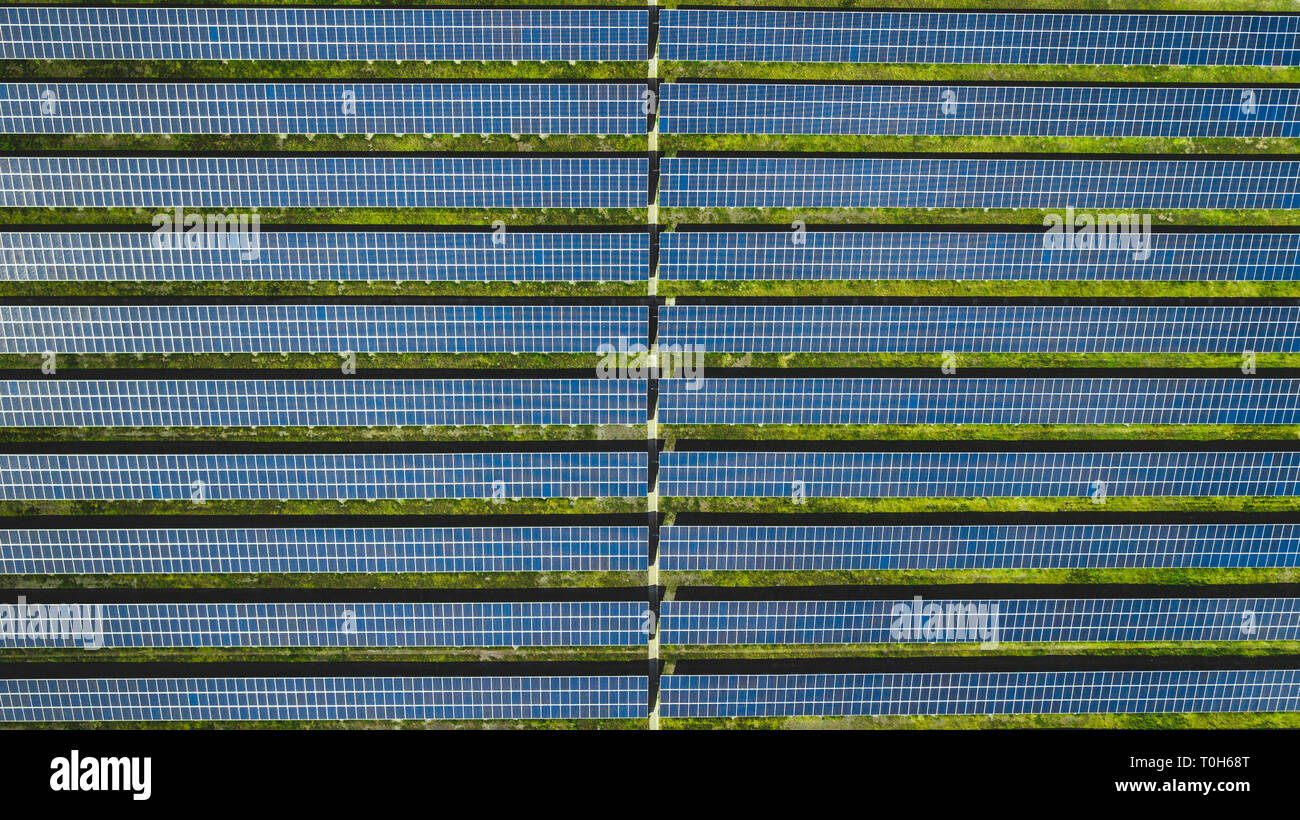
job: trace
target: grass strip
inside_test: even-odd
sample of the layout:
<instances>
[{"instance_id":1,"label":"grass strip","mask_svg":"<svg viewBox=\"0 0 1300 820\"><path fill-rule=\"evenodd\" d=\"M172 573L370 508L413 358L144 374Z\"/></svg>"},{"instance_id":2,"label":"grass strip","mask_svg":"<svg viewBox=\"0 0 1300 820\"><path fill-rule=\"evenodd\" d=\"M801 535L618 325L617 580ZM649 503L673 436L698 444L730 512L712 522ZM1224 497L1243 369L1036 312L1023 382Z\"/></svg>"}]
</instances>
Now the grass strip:
<instances>
[{"instance_id":1,"label":"grass strip","mask_svg":"<svg viewBox=\"0 0 1300 820\"><path fill-rule=\"evenodd\" d=\"M55 427L47 428L0 428L0 442L141 441L197 441L212 442L235 441L289 442L306 441L332 442L339 441L568 441L591 440L639 440L645 438L645 425L592 425L550 426L521 425L517 426L419 426L397 427L190 427L80 428Z\"/></svg>"},{"instance_id":2,"label":"grass strip","mask_svg":"<svg viewBox=\"0 0 1300 820\"><path fill-rule=\"evenodd\" d=\"M1073 425L1069 424L931 425L737 425L665 425L660 428L660 435L671 444L678 439L749 440L986 440L996 439L1029 440L1085 439L1124 440L1278 440L1300 438L1300 425Z\"/></svg>"},{"instance_id":3,"label":"grass strip","mask_svg":"<svg viewBox=\"0 0 1300 820\"><path fill-rule=\"evenodd\" d=\"M1300 497L1108 497L1105 504L1095 504L1085 498L807 498L801 504L786 498L750 498L746 497L704 498L663 496L660 500L660 511L678 513L686 512L792 514L835 513L1012 512L1129 511L1176 512L1181 511L1292 511L1300 507Z\"/></svg>"},{"instance_id":4,"label":"grass strip","mask_svg":"<svg viewBox=\"0 0 1300 820\"><path fill-rule=\"evenodd\" d=\"M705 586L728 587L875 585L1001 584L1012 583L1036 584L1158 584L1186 586L1239 584L1300 583L1300 568L1166 568L911 570L780 571L733 571L661 572L660 583L670 588L681 586Z\"/></svg>"}]
</instances>

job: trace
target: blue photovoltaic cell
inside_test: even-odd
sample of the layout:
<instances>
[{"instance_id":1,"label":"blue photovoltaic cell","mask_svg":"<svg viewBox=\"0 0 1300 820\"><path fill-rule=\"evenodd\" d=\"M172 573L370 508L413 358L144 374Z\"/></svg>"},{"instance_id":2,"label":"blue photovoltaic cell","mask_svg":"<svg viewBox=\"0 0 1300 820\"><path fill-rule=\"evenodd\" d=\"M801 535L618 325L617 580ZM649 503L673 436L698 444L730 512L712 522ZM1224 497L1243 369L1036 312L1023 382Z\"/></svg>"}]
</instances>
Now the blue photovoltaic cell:
<instances>
[{"instance_id":1,"label":"blue photovoltaic cell","mask_svg":"<svg viewBox=\"0 0 1300 820\"><path fill-rule=\"evenodd\" d=\"M645 83L323 83L0 83L0 134L308 134L561 134L629 135L646 133L646 114L642 111Z\"/></svg>"},{"instance_id":2,"label":"blue photovoltaic cell","mask_svg":"<svg viewBox=\"0 0 1300 820\"><path fill-rule=\"evenodd\" d=\"M1300 670L1249 669L1239 670L1004 672L773 675L664 675L660 682L660 715L667 718L871 715L1186 713L1300 711Z\"/></svg>"},{"instance_id":3,"label":"blue photovoltaic cell","mask_svg":"<svg viewBox=\"0 0 1300 820\"><path fill-rule=\"evenodd\" d=\"M455 305L420 305L266 304L258 305L97 306L0 306L0 353L18 354L67 353L344 353L595 353L601 344L614 344L619 337L646 338L648 323L646 308L637 306Z\"/></svg>"},{"instance_id":4,"label":"blue photovoltaic cell","mask_svg":"<svg viewBox=\"0 0 1300 820\"><path fill-rule=\"evenodd\" d=\"M646 389L644 381L625 379L388 379L140 381L112 380L28 380L0 381L0 427L271 427L497 425L629 425L646 423Z\"/></svg>"},{"instance_id":5,"label":"blue photovoltaic cell","mask_svg":"<svg viewBox=\"0 0 1300 820\"><path fill-rule=\"evenodd\" d=\"M666 601L661 604L660 641L663 645L725 645L943 643L1092 643L1296 640L1300 637L1300 598L1167 598L1081 599L1041 599L730 601Z\"/></svg>"},{"instance_id":6,"label":"blue photovoltaic cell","mask_svg":"<svg viewBox=\"0 0 1300 820\"><path fill-rule=\"evenodd\" d=\"M245 239L213 240L220 235L202 234L193 240L161 242L153 232L94 232L0 231L0 280L87 281L518 281L646 282L649 274L649 241L646 232L572 233L539 232L299 232L259 231Z\"/></svg>"},{"instance_id":7,"label":"blue photovoltaic cell","mask_svg":"<svg viewBox=\"0 0 1300 820\"><path fill-rule=\"evenodd\" d=\"M310 603L123 603L45 604L50 623L58 616L60 627L12 631L0 635L0 645L23 648L60 647L127 648L162 647L452 647L638 646L648 642L642 626L648 613L646 602L627 602L389 603L352 602ZM47 625L29 613L17 614L23 625Z\"/></svg>"},{"instance_id":8,"label":"blue photovoltaic cell","mask_svg":"<svg viewBox=\"0 0 1300 820\"><path fill-rule=\"evenodd\" d=\"M791 497L797 489L809 498L1077 497L1163 497L1300 496L1300 451L1192 452L1135 451L1109 452L730 452L670 450L660 454L659 491L662 497Z\"/></svg>"},{"instance_id":9,"label":"blue photovoltaic cell","mask_svg":"<svg viewBox=\"0 0 1300 820\"><path fill-rule=\"evenodd\" d=\"M292 156L222 157L0 156L0 207L86 207L291 208L352 207L379 208L646 208L649 161L644 157L451 156L447 157L300 157Z\"/></svg>"},{"instance_id":10,"label":"blue photovoltaic cell","mask_svg":"<svg viewBox=\"0 0 1300 820\"><path fill-rule=\"evenodd\" d=\"M1293 15L1257 15L976 12L769 10L668 8L660 12L658 58L675 61L811 62L954 64L1300 66L1300 17Z\"/></svg>"},{"instance_id":11,"label":"blue photovoltaic cell","mask_svg":"<svg viewBox=\"0 0 1300 820\"><path fill-rule=\"evenodd\" d=\"M648 561L648 531L646 527L592 526L548 527L205 529L0 529L0 574L377 573L508 572L645 572Z\"/></svg>"},{"instance_id":12,"label":"blue photovoltaic cell","mask_svg":"<svg viewBox=\"0 0 1300 820\"><path fill-rule=\"evenodd\" d=\"M1152 86L1148 87L1008 86L821 85L677 82L660 85L659 131L668 134L774 134L1071 137L1268 138L1300 136L1300 89L1275 87L1248 88Z\"/></svg>"},{"instance_id":13,"label":"blue photovoltaic cell","mask_svg":"<svg viewBox=\"0 0 1300 820\"><path fill-rule=\"evenodd\" d=\"M165 501L273 500L466 499L589 497L644 497L647 462L646 452L518 453L465 453L317 454L80 454L74 455L0 454L0 500L110 500Z\"/></svg>"},{"instance_id":14,"label":"blue photovoltaic cell","mask_svg":"<svg viewBox=\"0 0 1300 820\"><path fill-rule=\"evenodd\" d=\"M644 61L647 56L648 11L644 9L533 8L427 8L419 9L272 7L149 8L131 7L86 8L12 6L0 10L0 59L85 60L417 60L546 61L559 60Z\"/></svg>"},{"instance_id":15,"label":"blue photovoltaic cell","mask_svg":"<svg viewBox=\"0 0 1300 820\"><path fill-rule=\"evenodd\" d=\"M699 156L663 158L658 203L664 207L871 208L946 208L1151 210L1156 209L1300 209L1300 162L1292 160L1026 158L1012 159L907 157L884 158ZM16 204L56 204L23 200Z\"/></svg>"},{"instance_id":16,"label":"blue photovoltaic cell","mask_svg":"<svg viewBox=\"0 0 1300 820\"><path fill-rule=\"evenodd\" d=\"M1024 280L1288 281L1300 279L1300 233L1150 233L1142 237L1144 248L1110 239L1085 247L1074 241L1053 246L1048 234L1037 230L1032 232L826 231L805 232L796 245L793 232L670 231L660 235L659 278L669 280Z\"/></svg>"},{"instance_id":17,"label":"blue photovoltaic cell","mask_svg":"<svg viewBox=\"0 0 1300 820\"><path fill-rule=\"evenodd\" d=\"M0 722L136 721L398 720L595 719L645 718L648 710L648 678L624 677L217 678L0 679Z\"/></svg>"},{"instance_id":18,"label":"blue photovoltaic cell","mask_svg":"<svg viewBox=\"0 0 1300 820\"><path fill-rule=\"evenodd\" d=\"M917 424L1300 424L1300 380L1280 379L957 378L888 379L706 379L701 382L684 379L660 380L657 420L665 424L784 424L788 425ZM4 383L0 381L0 411L3 406Z\"/></svg>"},{"instance_id":19,"label":"blue photovoltaic cell","mask_svg":"<svg viewBox=\"0 0 1300 820\"><path fill-rule=\"evenodd\" d=\"M1132 352L1277 353L1300 351L1300 309L1288 306L1110 306L833 305L678 305L659 307L658 345L695 345L708 352L906 353L973 352L1006 353L1128 353Z\"/></svg>"},{"instance_id":20,"label":"blue photovoltaic cell","mask_svg":"<svg viewBox=\"0 0 1300 820\"><path fill-rule=\"evenodd\" d=\"M1013 569L1300 567L1300 524L1089 524L1083 525L779 526L667 526L660 530L659 554L662 570L686 572L726 570L799 571Z\"/></svg>"}]
</instances>

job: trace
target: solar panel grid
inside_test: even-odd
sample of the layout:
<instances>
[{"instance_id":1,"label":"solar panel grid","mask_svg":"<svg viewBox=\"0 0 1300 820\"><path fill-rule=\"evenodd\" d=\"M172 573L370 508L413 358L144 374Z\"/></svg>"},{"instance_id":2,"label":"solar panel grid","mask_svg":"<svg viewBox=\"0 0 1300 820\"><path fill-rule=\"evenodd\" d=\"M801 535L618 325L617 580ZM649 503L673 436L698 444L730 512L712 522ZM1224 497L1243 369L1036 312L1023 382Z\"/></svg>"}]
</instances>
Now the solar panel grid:
<instances>
[{"instance_id":1,"label":"solar panel grid","mask_svg":"<svg viewBox=\"0 0 1300 820\"><path fill-rule=\"evenodd\" d=\"M646 60L648 13L644 8L404 8L221 7L193 8L111 7L14 7L0 10L0 59L159 60L396 60L457 61Z\"/></svg>"},{"instance_id":2,"label":"solar panel grid","mask_svg":"<svg viewBox=\"0 0 1300 820\"><path fill-rule=\"evenodd\" d=\"M0 679L0 722L134 721L406 720L619 719L645 718L647 711L648 683L647 677L595 676L547 677L407 677L24 679Z\"/></svg>"},{"instance_id":3,"label":"solar panel grid","mask_svg":"<svg viewBox=\"0 0 1300 820\"><path fill-rule=\"evenodd\" d=\"M1271 87L1250 88L1023 86L822 85L676 82L661 85L659 131L665 134L716 134L863 135L1067 137L1267 138L1300 136L1300 89Z\"/></svg>"},{"instance_id":4,"label":"solar panel grid","mask_svg":"<svg viewBox=\"0 0 1300 820\"><path fill-rule=\"evenodd\" d=\"M1030 452L791 452L669 450L660 455L659 492L664 497L751 497L790 498L801 492L807 498L951 498L1093 497L1100 491L1107 497L1163 497L1300 496L1300 452L1276 451L1204 452L1148 451Z\"/></svg>"},{"instance_id":5,"label":"solar panel grid","mask_svg":"<svg viewBox=\"0 0 1300 820\"><path fill-rule=\"evenodd\" d=\"M0 83L0 134L256 134L260 135L375 134L644 135L647 116L641 111L645 84L599 83L325 83Z\"/></svg>"},{"instance_id":6,"label":"solar panel grid","mask_svg":"<svg viewBox=\"0 0 1300 820\"><path fill-rule=\"evenodd\" d=\"M987 378L795 379L664 379L659 382L658 420L665 424L702 425L989 424L1300 424L1300 381L1280 379L1122 379L1053 377L1028 379Z\"/></svg>"},{"instance_id":7,"label":"solar panel grid","mask_svg":"<svg viewBox=\"0 0 1300 820\"><path fill-rule=\"evenodd\" d=\"M875 715L1111 714L1249 712L1300 711L1300 670L1249 670L1000 672L778 675L665 675L661 680L660 714L665 718Z\"/></svg>"},{"instance_id":8,"label":"solar panel grid","mask_svg":"<svg viewBox=\"0 0 1300 820\"><path fill-rule=\"evenodd\" d=\"M104 232L0 231L0 280L37 281L352 281L375 280L414 281L532 281L643 282L648 278L649 242L645 232L354 232L319 231L305 232L260 231L249 243L200 241L160 242L149 232Z\"/></svg>"},{"instance_id":9,"label":"solar panel grid","mask_svg":"<svg viewBox=\"0 0 1300 820\"><path fill-rule=\"evenodd\" d=\"M878 232L822 231L804 232L796 245L793 232L671 231L660 235L659 278L667 280L819 280L823 279L976 280L1290 281L1300 278L1300 233L1149 233L1146 251L1109 242L1089 248L1067 246L1052 248L1043 233L894 231Z\"/></svg>"},{"instance_id":10,"label":"solar panel grid","mask_svg":"<svg viewBox=\"0 0 1300 820\"><path fill-rule=\"evenodd\" d=\"M660 528L659 561L664 573L741 570L767 571L1161 568L1239 568L1300 566L1300 528L1292 524L1093 524L1085 525L1049 524L1039 525L813 526L671 526Z\"/></svg>"},{"instance_id":11,"label":"solar panel grid","mask_svg":"<svg viewBox=\"0 0 1300 820\"><path fill-rule=\"evenodd\" d=\"M89 500L116 501L329 500L410 499L465 499L639 497L645 496L646 452L610 452L567 453L539 452L479 453L293 454L0 454L0 500L57 501Z\"/></svg>"},{"instance_id":12,"label":"solar panel grid","mask_svg":"<svg viewBox=\"0 0 1300 820\"><path fill-rule=\"evenodd\" d=\"M659 59L674 61L804 62L1062 65L1229 65L1300 66L1300 20L1293 15L1150 14L709 9L664 8L659 19Z\"/></svg>"},{"instance_id":13,"label":"solar panel grid","mask_svg":"<svg viewBox=\"0 0 1300 820\"><path fill-rule=\"evenodd\" d=\"M672 208L752 207L757 208L945 208L1150 210L1221 209L1300 209L1300 162L1290 160L1027 158L1006 159L901 157L885 158L785 156L781 157L677 156L661 160L659 204Z\"/></svg>"},{"instance_id":14,"label":"solar panel grid","mask_svg":"<svg viewBox=\"0 0 1300 820\"><path fill-rule=\"evenodd\" d=\"M0 529L0 574L377 573L528 572L645 572L648 560L648 531L646 527L592 526L555 527L263 528L219 529Z\"/></svg>"},{"instance_id":15,"label":"solar panel grid","mask_svg":"<svg viewBox=\"0 0 1300 820\"><path fill-rule=\"evenodd\" d=\"M645 383L628 379L327 379L323 380L133 381L116 380L0 381L0 427L249 427L515 425L629 425L646 423Z\"/></svg>"},{"instance_id":16,"label":"solar panel grid","mask_svg":"<svg viewBox=\"0 0 1300 820\"><path fill-rule=\"evenodd\" d=\"M360 353L595 353L601 344L646 336L648 319L645 307L617 305L355 305L331 304L239 304L148 306L90 305L0 306L0 353L20 354L67 353Z\"/></svg>"},{"instance_id":17,"label":"solar panel grid","mask_svg":"<svg viewBox=\"0 0 1300 820\"><path fill-rule=\"evenodd\" d=\"M1094 643L1242 641L1293 641L1300 637L1300 600L1287 598L1219 598L1081 599L953 599L838 601L662 601L659 639L663 645L773 645L880 644L916 642L961 643Z\"/></svg>"},{"instance_id":18,"label":"solar panel grid","mask_svg":"<svg viewBox=\"0 0 1300 820\"><path fill-rule=\"evenodd\" d=\"M1023 305L1003 306L937 305L869 305L679 304L659 307L658 340L661 346L695 344L712 353L731 352L877 353L886 352L1109 353L1152 352L1240 353L1291 352L1300 351L1300 312L1289 306L1131 306L1097 305L1073 306Z\"/></svg>"},{"instance_id":19,"label":"solar panel grid","mask_svg":"<svg viewBox=\"0 0 1300 820\"><path fill-rule=\"evenodd\" d=\"M253 157L218 157L18 156L0 157L0 207L90 207L285 208L641 208L646 206L648 163L646 157L624 156L559 157L555 156L403 156L299 157L281 155Z\"/></svg>"}]
</instances>

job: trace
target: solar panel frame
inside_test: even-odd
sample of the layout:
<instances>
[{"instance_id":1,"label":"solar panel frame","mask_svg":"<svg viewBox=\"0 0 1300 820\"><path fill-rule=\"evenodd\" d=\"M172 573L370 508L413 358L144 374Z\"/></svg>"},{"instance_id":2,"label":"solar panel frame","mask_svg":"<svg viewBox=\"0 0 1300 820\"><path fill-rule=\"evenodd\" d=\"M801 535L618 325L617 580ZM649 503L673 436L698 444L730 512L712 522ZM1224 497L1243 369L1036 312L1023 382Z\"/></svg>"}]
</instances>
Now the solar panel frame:
<instances>
[{"instance_id":1,"label":"solar panel frame","mask_svg":"<svg viewBox=\"0 0 1300 820\"><path fill-rule=\"evenodd\" d=\"M862 135L943 136L1205 138L1300 138L1300 89L1280 87L1076 86L881 85L673 82L660 85L659 131L664 134Z\"/></svg>"},{"instance_id":2,"label":"solar panel frame","mask_svg":"<svg viewBox=\"0 0 1300 820\"><path fill-rule=\"evenodd\" d=\"M527 677L472 677L88 678L0 680L0 722L73 722L399 720L506 720L639 719L648 716L648 679L643 676Z\"/></svg>"},{"instance_id":3,"label":"solar panel frame","mask_svg":"<svg viewBox=\"0 0 1300 820\"><path fill-rule=\"evenodd\" d=\"M1300 208L1300 161L1285 159L1112 159L1045 157L1038 158L731 156L666 156L660 164L659 205L668 208L934 208L1062 210L1069 208L1114 211L1234 209L1291 210ZM1122 233L1110 241L1132 238Z\"/></svg>"},{"instance_id":4,"label":"solar panel frame","mask_svg":"<svg viewBox=\"0 0 1300 820\"><path fill-rule=\"evenodd\" d=\"M649 238L645 232L419 231L260 231L248 245L202 241L159 242L154 233L139 231L0 231L0 281L283 281L646 282L649 275Z\"/></svg>"},{"instance_id":5,"label":"solar panel frame","mask_svg":"<svg viewBox=\"0 0 1300 820\"><path fill-rule=\"evenodd\" d=\"M645 382L626 379L328 379L306 380L0 380L0 427L138 427L304 427L584 425L636 425L647 423Z\"/></svg>"},{"instance_id":6,"label":"solar panel frame","mask_svg":"<svg viewBox=\"0 0 1300 820\"><path fill-rule=\"evenodd\" d=\"M489 527L373 527L177 529L0 529L0 575L85 574L415 573L598 572L645 572L648 565L648 528L619 526Z\"/></svg>"},{"instance_id":7,"label":"solar panel frame","mask_svg":"<svg viewBox=\"0 0 1300 820\"><path fill-rule=\"evenodd\" d=\"M291 501L296 500L461 499L644 497L646 488L647 454L643 451L569 452L342 453L218 454L60 454L38 453L0 454L0 501L178 501L194 503L198 492L203 502L237 500Z\"/></svg>"},{"instance_id":8,"label":"solar panel frame","mask_svg":"<svg viewBox=\"0 0 1300 820\"><path fill-rule=\"evenodd\" d=\"M661 497L792 498L798 490L805 498L1091 498L1101 489L1106 497L1300 497L1300 452L1287 451L912 452L788 452L667 450L660 455L658 484Z\"/></svg>"},{"instance_id":9,"label":"solar panel frame","mask_svg":"<svg viewBox=\"0 0 1300 820\"><path fill-rule=\"evenodd\" d=\"M1283 568L1300 566L1300 524L1138 524L940 525L881 526L669 526L660 528L659 561L663 572L752 571L853 571L1154 568Z\"/></svg>"}]
</instances>

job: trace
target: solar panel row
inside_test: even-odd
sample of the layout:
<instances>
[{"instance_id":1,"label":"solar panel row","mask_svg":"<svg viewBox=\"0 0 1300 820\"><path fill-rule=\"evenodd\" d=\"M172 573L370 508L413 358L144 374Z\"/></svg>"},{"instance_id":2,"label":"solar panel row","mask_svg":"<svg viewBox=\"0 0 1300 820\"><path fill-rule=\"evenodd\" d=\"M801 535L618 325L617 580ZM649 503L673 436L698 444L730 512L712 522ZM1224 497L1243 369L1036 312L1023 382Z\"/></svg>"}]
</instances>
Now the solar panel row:
<instances>
[{"instance_id":1,"label":"solar panel row","mask_svg":"<svg viewBox=\"0 0 1300 820\"><path fill-rule=\"evenodd\" d=\"M1300 381L1276 379L1112 379L1055 377L1027 379L982 378L888 379L707 379L702 382L673 378L659 381L658 421L668 424L791 424L1291 424L1300 423ZM0 382L0 418L4 418L4 383Z\"/></svg>"},{"instance_id":2,"label":"solar panel row","mask_svg":"<svg viewBox=\"0 0 1300 820\"><path fill-rule=\"evenodd\" d=\"M780 675L665 675L660 682L660 715L667 718L801 716L1188 713L1300 711L1300 670L1252 670L1005 672Z\"/></svg>"},{"instance_id":3,"label":"solar panel row","mask_svg":"<svg viewBox=\"0 0 1300 820\"><path fill-rule=\"evenodd\" d=\"M645 339L649 328L646 308L629 306L486 305L354 305L314 304L127 306L0 306L0 353L20 354L63 353L345 353L595 353L602 343L617 343L618 338Z\"/></svg>"},{"instance_id":4,"label":"solar panel row","mask_svg":"<svg viewBox=\"0 0 1300 820\"><path fill-rule=\"evenodd\" d=\"M661 234L658 276L665 280L812 280L829 279L1044 280L1271 281L1300 279L1300 233L1150 233L1143 237L1144 247L1123 246L1113 239L1058 244L1043 232L815 231L796 235L793 231L672 231Z\"/></svg>"},{"instance_id":5,"label":"solar panel row","mask_svg":"<svg viewBox=\"0 0 1300 820\"><path fill-rule=\"evenodd\" d=\"M0 158L0 207L97 207L280 208L361 207L380 208L641 208L646 206L649 161L644 157L620 156L563 157L547 156L477 157L473 156L301 157L279 155L259 157L12 156Z\"/></svg>"},{"instance_id":6,"label":"solar panel row","mask_svg":"<svg viewBox=\"0 0 1300 820\"><path fill-rule=\"evenodd\" d=\"M646 527L594 526L497 527L154 529L0 529L0 574L366 573L529 572L645 572L648 560L648 531Z\"/></svg>"},{"instance_id":7,"label":"solar panel row","mask_svg":"<svg viewBox=\"0 0 1300 820\"><path fill-rule=\"evenodd\" d=\"M658 482L661 497L882 498L1161 497L1300 496L1300 452L1278 451L1214 452L1146 452L1124 451L1064 452L732 452L670 450L660 455Z\"/></svg>"},{"instance_id":8,"label":"solar panel row","mask_svg":"<svg viewBox=\"0 0 1300 820\"><path fill-rule=\"evenodd\" d=\"M403 134L562 134L629 135L646 133L646 116L642 110L646 84L616 83L323 83L0 83L0 133L27 134Z\"/></svg>"},{"instance_id":9,"label":"solar panel row","mask_svg":"<svg viewBox=\"0 0 1300 820\"><path fill-rule=\"evenodd\" d=\"M96 648L193 647L503 647L638 646L648 641L642 625L648 613L646 602L397 603L196 603L155 604L123 603L29 604L26 612L18 611L15 618L23 624L47 622L60 626L40 631L17 630L0 635L0 645L23 648L92 646Z\"/></svg>"},{"instance_id":10,"label":"solar panel row","mask_svg":"<svg viewBox=\"0 0 1300 820\"><path fill-rule=\"evenodd\" d=\"M1047 525L804 526L667 526L660 529L659 554L661 571L693 572L726 570L787 571L1139 568L1300 567L1300 526L1289 524L1059 524ZM0 545L7 535L0 530Z\"/></svg>"},{"instance_id":11,"label":"solar panel row","mask_svg":"<svg viewBox=\"0 0 1300 820\"><path fill-rule=\"evenodd\" d=\"M648 679L644 677L423 677L12 679L0 680L0 722L130 721L419 720L630 719L647 717Z\"/></svg>"},{"instance_id":12,"label":"solar panel row","mask_svg":"<svg viewBox=\"0 0 1300 820\"><path fill-rule=\"evenodd\" d=\"M1069 306L867 305L679 304L658 309L658 345L696 345L707 352L922 353L953 351L960 353L1076 353L1197 352L1201 353L1288 352L1300 351L1300 310L1279 306Z\"/></svg>"},{"instance_id":13,"label":"solar panel row","mask_svg":"<svg viewBox=\"0 0 1300 820\"><path fill-rule=\"evenodd\" d=\"M822 85L679 82L660 85L659 131L666 134L716 134L885 135L1062 137L1264 138L1300 136L1300 89L1272 87L1251 88L1152 86L1002 86Z\"/></svg>"},{"instance_id":14,"label":"solar panel row","mask_svg":"<svg viewBox=\"0 0 1300 820\"><path fill-rule=\"evenodd\" d=\"M649 274L649 240L646 232L388 232L288 232L259 230L254 240L213 241L212 235L188 234L176 242L149 232L105 232L0 231L0 279L52 281L356 281L367 280L430 281L523 281L644 282Z\"/></svg>"},{"instance_id":15,"label":"solar panel row","mask_svg":"<svg viewBox=\"0 0 1300 820\"><path fill-rule=\"evenodd\" d=\"M102 8L15 6L0 10L0 59L169 60L454 60L512 61L591 60L645 61L647 55L648 10L644 9L538 8L401 8L224 7L190 8L116 7Z\"/></svg>"},{"instance_id":16,"label":"solar panel row","mask_svg":"<svg viewBox=\"0 0 1300 820\"><path fill-rule=\"evenodd\" d=\"M685 61L1095 65L1225 65L1300 66L1300 18L1290 15L1031 13L705 9L669 8L659 15L659 59Z\"/></svg>"},{"instance_id":17,"label":"solar panel row","mask_svg":"<svg viewBox=\"0 0 1300 820\"><path fill-rule=\"evenodd\" d=\"M1300 639L1300 600L1288 598L1220 598L939 599L916 599L891 600L741 601L663 601L660 610L660 642L666 645L747 645L882 644L904 642L977 643L1096 643L1229 641L1279 641Z\"/></svg>"},{"instance_id":18,"label":"solar panel row","mask_svg":"<svg viewBox=\"0 0 1300 820\"><path fill-rule=\"evenodd\" d=\"M563 452L338 454L89 454L67 455L35 454L0 454L0 500L90 500L173 501L263 500L484 499L586 497L638 498L645 495L647 455L643 452Z\"/></svg>"},{"instance_id":19,"label":"solar panel row","mask_svg":"<svg viewBox=\"0 0 1300 820\"><path fill-rule=\"evenodd\" d=\"M646 423L645 383L628 379L401 379L327 380L240 380L218 381L30 380L0 381L0 427L210 427L498 425L628 425Z\"/></svg>"},{"instance_id":20,"label":"solar panel row","mask_svg":"<svg viewBox=\"0 0 1300 820\"><path fill-rule=\"evenodd\" d=\"M897 158L676 156L661 160L659 203L665 207L698 208L959 208L1152 210L1215 209L1300 209L1300 162L1289 160L1026 158L1013 159L901 157ZM1127 232L1109 237L1111 241L1130 241Z\"/></svg>"}]
</instances>

